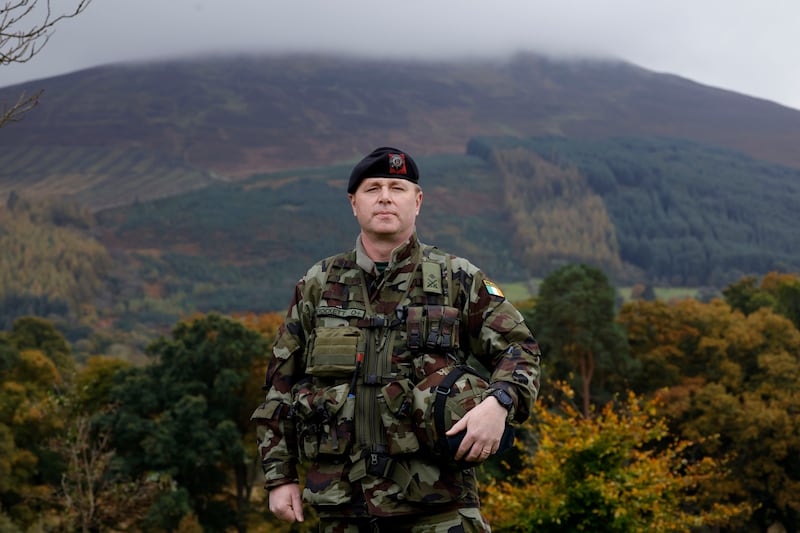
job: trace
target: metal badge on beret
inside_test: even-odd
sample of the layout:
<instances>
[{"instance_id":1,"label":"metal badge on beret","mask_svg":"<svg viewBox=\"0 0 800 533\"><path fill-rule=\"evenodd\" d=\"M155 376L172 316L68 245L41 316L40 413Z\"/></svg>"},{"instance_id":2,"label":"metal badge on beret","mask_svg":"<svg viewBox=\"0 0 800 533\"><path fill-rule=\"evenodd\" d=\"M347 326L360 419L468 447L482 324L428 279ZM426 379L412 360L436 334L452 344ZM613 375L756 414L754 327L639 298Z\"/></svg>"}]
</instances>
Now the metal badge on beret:
<instances>
[{"instance_id":1,"label":"metal badge on beret","mask_svg":"<svg viewBox=\"0 0 800 533\"><path fill-rule=\"evenodd\" d=\"M404 175L408 172L406 170L405 158L404 154L397 154L392 153L388 154L389 160L389 174L400 174Z\"/></svg>"}]
</instances>

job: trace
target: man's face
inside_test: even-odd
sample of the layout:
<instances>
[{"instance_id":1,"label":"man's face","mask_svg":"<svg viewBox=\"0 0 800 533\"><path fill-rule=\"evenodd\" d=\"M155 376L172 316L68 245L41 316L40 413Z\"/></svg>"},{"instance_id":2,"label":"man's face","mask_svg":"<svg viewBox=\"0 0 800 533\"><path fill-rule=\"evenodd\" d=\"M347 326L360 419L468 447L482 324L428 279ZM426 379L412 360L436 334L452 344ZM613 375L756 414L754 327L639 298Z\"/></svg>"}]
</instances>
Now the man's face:
<instances>
[{"instance_id":1,"label":"man's face","mask_svg":"<svg viewBox=\"0 0 800 533\"><path fill-rule=\"evenodd\" d=\"M399 244L412 234L416 217L419 213L422 200L422 191L412 182L403 179L393 178L367 178L361 182L355 193L349 195L354 214L357 218L363 232L370 237L386 240L393 240Z\"/></svg>"}]
</instances>

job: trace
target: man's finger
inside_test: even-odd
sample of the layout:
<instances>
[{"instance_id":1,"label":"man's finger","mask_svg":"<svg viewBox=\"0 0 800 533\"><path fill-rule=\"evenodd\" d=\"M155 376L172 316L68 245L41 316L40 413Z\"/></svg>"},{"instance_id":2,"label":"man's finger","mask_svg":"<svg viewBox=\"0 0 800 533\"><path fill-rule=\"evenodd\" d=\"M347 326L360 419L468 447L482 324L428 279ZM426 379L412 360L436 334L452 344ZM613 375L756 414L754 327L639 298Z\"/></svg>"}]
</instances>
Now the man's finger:
<instances>
[{"instance_id":1,"label":"man's finger","mask_svg":"<svg viewBox=\"0 0 800 533\"><path fill-rule=\"evenodd\" d=\"M445 432L446 435L451 436L456 434L461 431L466 429L466 419L465 417L458 420L449 430Z\"/></svg>"},{"instance_id":2,"label":"man's finger","mask_svg":"<svg viewBox=\"0 0 800 533\"><path fill-rule=\"evenodd\" d=\"M302 502L299 496L299 493L293 495L292 502L292 506L295 520L299 522L303 522L304 520Z\"/></svg>"}]
</instances>

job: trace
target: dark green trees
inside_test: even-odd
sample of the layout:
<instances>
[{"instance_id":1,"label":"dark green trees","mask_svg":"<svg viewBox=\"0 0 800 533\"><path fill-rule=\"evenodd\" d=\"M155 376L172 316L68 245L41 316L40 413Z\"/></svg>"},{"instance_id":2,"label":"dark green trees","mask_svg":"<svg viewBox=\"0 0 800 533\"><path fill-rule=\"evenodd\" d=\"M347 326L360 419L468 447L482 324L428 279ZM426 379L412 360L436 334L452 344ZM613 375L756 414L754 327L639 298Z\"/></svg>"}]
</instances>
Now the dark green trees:
<instances>
[{"instance_id":1,"label":"dark green trees","mask_svg":"<svg viewBox=\"0 0 800 533\"><path fill-rule=\"evenodd\" d=\"M569 264L551 273L542 282L533 315L532 326L536 336L543 349L547 378L567 380L582 398L584 415L589 416L592 402L608 401L610 395L621 390L635 368L629 356L624 331L615 323L615 291L602 270L583 264Z\"/></svg>"},{"instance_id":2,"label":"dark green trees","mask_svg":"<svg viewBox=\"0 0 800 533\"><path fill-rule=\"evenodd\" d=\"M133 474L148 472L174 484L175 490L165 493L151 509L148 519L151 527L174 528L184 516L194 513L207 531L223 531L233 527L244 530L246 505L253 479L254 461L248 458L255 446L243 441L252 434L248 418L255 400L245 392L255 366L262 368L267 349L265 338L236 321L212 314L189 322L180 322L173 330L171 338L161 338L148 347L148 354L155 360L145 368L132 369L123 375L111 394L120 407L113 421L114 445L123 461L123 466Z\"/></svg>"}]
</instances>

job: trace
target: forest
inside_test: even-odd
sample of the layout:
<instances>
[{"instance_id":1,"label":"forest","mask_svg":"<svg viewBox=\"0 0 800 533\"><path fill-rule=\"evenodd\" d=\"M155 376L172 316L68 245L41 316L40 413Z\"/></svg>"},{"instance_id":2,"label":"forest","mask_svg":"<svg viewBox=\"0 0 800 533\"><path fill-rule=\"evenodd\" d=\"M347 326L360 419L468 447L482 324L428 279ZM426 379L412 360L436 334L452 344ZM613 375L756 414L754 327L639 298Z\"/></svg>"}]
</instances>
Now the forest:
<instances>
[{"instance_id":1,"label":"forest","mask_svg":"<svg viewBox=\"0 0 800 533\"><path fill-rule=\"evenodd\" d=\"M479 466L484 510L496 531L766 531L770 526L793 533L800 522L800 478L796 458L800 452L800 394L800 277L795 273L745 277L725 287L718 299L655 300L647 286L638 286L624 303L603 270L583 263L567 263L544 277L537 298L517 303L542 346L545 379L535 413L521 429L515 450ZM266 508L249 414L260 403L270 344L281 321L279 313L207 314L182 318L167 334L151 339L140 365L107 353L77 361L70 344L52 322L36 316L19 317L0 334L0 526L3 531L313 531L313 512L300 528L274 522Z\"/></svg>"},{"instance_id":2,"label":"forest","mask_svg":"<svg viewBox=\"0 0 800 533\"><path fill-rule=\"evenodd\" d=\"M766 163L723 148L676 139L618 138L583 140L554 137L472 139L466 152L490 160L504 182L507 202L517 222L516 241L525 243L525 261L537 272L547 272L549 264L564 258L592 262L620 280L642 277L652 283L677 286L724 286L747 274L798 270L800 261L798 236L790 223L800 196L800 171Z\"/></svg>"},{"instance_id":3,"label":"forest","mask_svg":"<svg viewBox=\"0 0 800 533\"><path fill-rule=\"evenodd\" d=\"M800 270L800 236L795 206L800 204L800 171L755 159L727 149L683 140L652 138L567 139L559 137L475 137L463 153L423 156L425 204L417 223L421 240L469 259L499 281L524 288L532 298L542 278L569 261L601 267L615 285L628 291L634 285L692 289L704 301L719 295L722 288L746 276ZM137 359L153 336L167 333L171 324L195 312L274 312L283 309L294 282L315 260L351 247L358 228L348 213L343 187L350 165L336 164L249 176L236 181L213 181L155 199L145 197L110 208L104 192L82 202L10 191L0 215L0 305L0 326L8 328L18 316L35 315L54 321L81 358L95 353L124 352Z\"/></svg>"}]
</instances>

